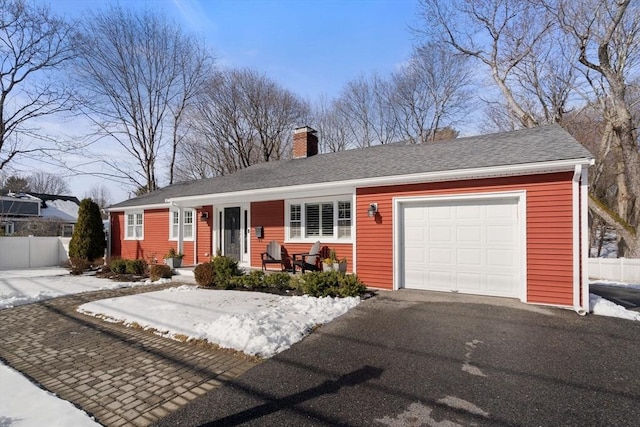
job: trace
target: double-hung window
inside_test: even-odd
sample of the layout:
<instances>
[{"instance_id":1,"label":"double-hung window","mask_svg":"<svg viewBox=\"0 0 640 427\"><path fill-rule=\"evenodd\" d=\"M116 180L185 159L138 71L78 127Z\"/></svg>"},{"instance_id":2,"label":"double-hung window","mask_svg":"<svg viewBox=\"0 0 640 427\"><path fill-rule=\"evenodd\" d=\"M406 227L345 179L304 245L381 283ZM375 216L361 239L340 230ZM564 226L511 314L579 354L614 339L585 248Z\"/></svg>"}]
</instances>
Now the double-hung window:
<instances>
[{"instance_id":1,"label":"double-hung window","mask_svg":"<svg viewBox=\"0 0 640 427\"><path fill-rule=\"evenodd\" d=\"M310 200L308 201L290 202L287 206L287 223L288 231L287 238L290 240L307 240L312 241L319 240L346 240L351 239L352 218L351 217L351 206L352 202L349 200L326 200L316 201Z\"/></svg>"},{"instance_id":2,"label":"double-hung window","mask_svg":"<svg viewBox=\"0 0 640 427\"><path fill-rule=\"evenodd\" d=\"M6 222L4 223L0 223L0 236L3 235L7 236L15 234L14 233L14 223L12 222Z\"/></svg>"},{"instance_id":3,"label":"double-hung window","mask_svg":"<svg viewBox=\"0 0 640 427\"><path fill-rule=\"evenodd\" d=\"M183 224L183 238L187 240L193 240L194 234L194 210L183 210L184 217Z\"/></svg>"},{"instance_id":4,"label":"double-hung window","mask_svg":"<svg viewBox=\"0 0 640 427\"><path fill-rule=\"evenodd\" d=\"M178 240L180 227L182 227L184 240L193 240L194 232L194 210L190 209L184 209L181 217L179 209L171 209L169 219L170 217L169 231L170 229L170 240Z\"/></svg>"},{"instance_id":5,"label":"double-hung window","mask_svg":"<svg viewBox=\"0 0 640 427\"><path fill-rule=\"evenodd\" d=\"M142 240L144 235L143 218L143 212L129 212L125 214L126 218L126 224L125 239L134 240Z\"/></svg>"},{"instance_id":6,"label":"double-hung window","mask_svg":"<svg viewBox=\"0 0 640 427\"><path fill-rule=\"evenodd\" d=\"M332 201L327 203L305 203L305 237L309 238L318 237L334 237L334 224L333 217L334 205Z\"/></svg>"}]
</instances>

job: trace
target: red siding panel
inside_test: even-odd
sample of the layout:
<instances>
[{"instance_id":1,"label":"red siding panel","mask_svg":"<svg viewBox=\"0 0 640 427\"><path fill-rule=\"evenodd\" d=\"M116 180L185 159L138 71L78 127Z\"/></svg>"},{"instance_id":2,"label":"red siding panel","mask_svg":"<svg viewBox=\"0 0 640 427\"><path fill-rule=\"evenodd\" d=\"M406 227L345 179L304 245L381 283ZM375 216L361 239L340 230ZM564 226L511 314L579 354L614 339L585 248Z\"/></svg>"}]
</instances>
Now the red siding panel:
<instances>
[{"instance_id":1,"label":"red siding panel","mask_svg":"<svg viewBox=\"0 0 640 427\"><path fill-rule=\"evenodd\" d=\"M144 259L148 261L155 259L161 263L170 246L177 248L176 242L168 242L169 230L169 213L168 209L157 209L144 211L143 220L144 240L124 240L124 230L122 230L122 244L120 256L127 259Z\"/></svg>"},{"instance_id":2,"label":"red siding panel","mask_svg":"<svg viewBox=\"0 0 640 427\"><path fill-rule=\"evenodd\" d=\"M251 204L250 212L251 216L250 222L253 229L261 225L264 229L263 238L258 239L253 230L250 235L250 249L251 247L250 262L251 266L257 268L261 268L261 258L260 254L263 252L270 241L274 240L278 242L282 245L284 244L284 200L275 201L257 202Z\"/></svg>"},{"instance_id":3,"label":"red siding panel","mask_svg":"<svg viewBox=\"0 0 640 427\"><path fill-rule=\"evenodd\" d=\"M357 190L356 214L357 218L357 262L356 269L360 277L368 286L391 289L393 285L393 198L508 191L526 190L527 238L527 298L529 302L572 306L573 285L572 172L550 174L408 185L364 188ZM378 216L374 218L367 217L367 209L370 203L378 203Z\"/></svg>"},{"instance_id":4,"label":"red siding panel","mask_svg":"<svg viewBox=\"0 0 640 427\"><path fill-rule=\"evenodd\" d=\"M197 243L197 259L192 263L195 264L209 261L211 256L215 255L212 242L213 234L213 223L214 219L213 214L213 206L204 206L196 211L197 231L196 235ZM204 221L200 221L203 211L207 214L208 218Z\"/></svg>"},{"instance_id":5,"label":"red siding panel","mask_svg":"<svg viewBox=\"0 0 640 427\"><path fill-rule=\"evenodd\" d=\"M110 214L110 230L111 250L110 257L121 257L121 252L122 242L124 239L124 212L115 212Z\"/></svg>"}]
</instances>

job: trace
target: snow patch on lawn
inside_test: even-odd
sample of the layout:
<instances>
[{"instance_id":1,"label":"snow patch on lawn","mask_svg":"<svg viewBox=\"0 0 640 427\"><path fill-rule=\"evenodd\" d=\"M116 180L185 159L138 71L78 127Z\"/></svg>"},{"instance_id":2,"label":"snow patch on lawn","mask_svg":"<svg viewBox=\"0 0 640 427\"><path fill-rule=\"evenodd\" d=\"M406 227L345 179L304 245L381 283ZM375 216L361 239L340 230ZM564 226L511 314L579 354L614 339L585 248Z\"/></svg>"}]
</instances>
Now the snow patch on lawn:
<instances>
[{"instance_id":1,"label":"snow patch on lawn","mask_svg":"<svg viewBox=\"0 0 640 427\"><path fill-rule=\"evenodd\" d=\"M148 281L134 282L117 282L88 275L70 275L68 270L61 268L47 268L43 269L0 270L0 309L5 309L67 295L100 290L107 290L171 282L171 279L161 279L155 282Z\"/></svg>"},{"instance_id":2,"label":"snow patch on lawn","mask_svg":"<svg viewBox=\"0 0 640 427\"><path fill-rule=\"evenodd\" d=\"M84 304L78 308L79 312L130 325L135 324L173 338L181 337L202 340L251 355L268 358L286 349L306 336L316 327L329 322L357 305L361 299L356 297L342 298L299 296L290 297L256 292L205 290L185 285L176 288L130 296L107 299Z\"/></svg>"},{"instance_id":3,"label":"snow patch on lawn","mask_svg":"<svg viewBox=\"0 0 640 427\"><path fill-rule=\"evenodd\" d=\"M57 397L53 394L39 388L19 373L6 365L0 363L0 426L35 426L66 427L70 426L79 427L92 427L101 425L94 421L84 412L80 410L70 403Z\"/></svg>"}]
</instances>

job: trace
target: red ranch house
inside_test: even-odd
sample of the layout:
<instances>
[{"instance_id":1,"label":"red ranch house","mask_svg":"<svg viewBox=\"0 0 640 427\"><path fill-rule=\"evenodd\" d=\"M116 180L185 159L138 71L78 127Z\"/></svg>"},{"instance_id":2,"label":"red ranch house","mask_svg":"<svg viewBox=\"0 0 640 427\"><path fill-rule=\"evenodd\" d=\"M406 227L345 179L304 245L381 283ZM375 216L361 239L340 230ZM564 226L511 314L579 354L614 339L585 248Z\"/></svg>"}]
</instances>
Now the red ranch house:
<instances>
[{"instance_id":1,"label":"red ranch house","mask_svg":"<svg viewBox=\"0 0 640 427\"><path fill-rule=\"evenodd\" d=\"M588 310L587 251L587 168L592 162L592 155L558 125L461 139L424 145L399 143L318 155L316 131L307 127L294 130L293 159L258 164L231 175L177 184L111 206L111 255L126 258L161 258L171 245L185 254L184 264L205 263L217 251L238 260L243 267L261 268L260 254L272 239L280 243L289 254L308 251L315 240L337 251L338 258L347 257L349 271L356 272L368 286L387 290L410 288L518 298L526 303L549 304Z\"/></svg>"}]
</instances>

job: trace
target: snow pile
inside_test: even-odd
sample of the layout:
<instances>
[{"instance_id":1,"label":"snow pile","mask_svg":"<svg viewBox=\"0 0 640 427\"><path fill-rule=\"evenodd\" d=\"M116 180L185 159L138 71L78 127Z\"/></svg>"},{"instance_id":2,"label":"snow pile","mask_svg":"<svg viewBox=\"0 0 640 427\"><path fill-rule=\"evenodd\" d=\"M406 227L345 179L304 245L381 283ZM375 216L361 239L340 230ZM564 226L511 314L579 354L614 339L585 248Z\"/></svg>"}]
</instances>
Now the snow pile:
<instances>
[{"instance_id":1,"label":"snow pile","mask_svg":"<svg viewBox=\"0 0 640 427\"><path fill-rule=\"evenodd\" d=\"M0 271L0 309L10 308L21 305L72 294L101 290L108 290L145 285L170 282L170 279L161 279L156 282L147 281L143 282L114 282L107 279L100 279L96 277L83 275L73 276L65 268L47 268L45 269L6 270Z\"/></svg>"},{"instance_id":2,"label":"snow pile","mask_svg":"<svg viewBox=\"0 0 640 427\"><path fill-rule=\"evenodd\" d=\"M611 317L623 318L624 319L640 321L640 313L625 309L624 307L594 294L590 294L590 306L593 314Z\"/></svg>"},{"instance_id":3,"label":"snow pile","mask_svg":"<svg viewBox=\"0 0 640 427\"><path fill-rule=\"evenodd\" d=\"M131 325L135 323L145 328L152 328L169 337L183 336L192 339L202 339L225 348L230 348L252 355L267 358L283 351L309 334L316 326L326 323L343 314L360 302L360 298L318 298L306 296L289 297L253 292L210 290L199 289L193 286L181 286L161 291L86 303L78 308L80 312Z\"/></svg>"},{"instance_id":4,"label":"snow pile","mask_svg":"<svg viewBox=\"0 0 640 427\"><path fill-rule=\"evenodd\" d=\"M94 421L84 412L78 409L69 402L58 398L54 395L37 387L19 373L6 365L0 363L0 426L39 426L62 427L72 426L77 427L92 427L101 425Z\"/></svg>"}]
</instances>

